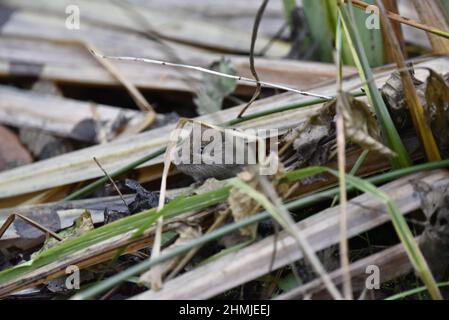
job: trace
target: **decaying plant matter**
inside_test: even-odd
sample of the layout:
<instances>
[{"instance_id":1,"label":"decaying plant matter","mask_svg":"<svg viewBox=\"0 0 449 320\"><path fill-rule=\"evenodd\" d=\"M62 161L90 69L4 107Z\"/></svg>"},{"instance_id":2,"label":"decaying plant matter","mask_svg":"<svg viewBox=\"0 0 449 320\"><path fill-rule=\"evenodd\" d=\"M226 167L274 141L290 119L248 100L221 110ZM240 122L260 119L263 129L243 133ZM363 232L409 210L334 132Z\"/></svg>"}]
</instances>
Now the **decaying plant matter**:
<instances>
[{"instance_id":1,"label":"decaying plant matter","mask_svg":"<svg viewBox=\"0 0 449 320\"><path fill-rule=\"evenodd\" d=\"M395 1L374 1L369 22L380 26L368 29L364 10L370 5L362 1L283 1L283 10L268 2L230 0L229 4L206 0L186 3L156 0L121 2L74 0L49 1L3 0L0 15L7 17L1 27L0 100L0 151L14 153L0 160L0 298L123 299L376 299L409 297L419 291L422 298L443 299L449 272L449 59L443 56L416 57L427 52L442 52L448 41L447 20L430 25L432 16L446 19L436 8L449 10L449 6L420 6L423 22L406 18L414 7ZM72 33L59 15L73 2L82 9L83 28ZM79 292L66 284L67 270L80 270ZM372 287L366 286L368 268L376 264L382 271ZM400 24L426 31L426 37L410 36L410 28L401 32ZM23 166L10 160L25 158Z\"/></svg>"},{"instance_id":2,"label":"decaying plant matter","mask_svg":"<svg viewBox=\"0 0 449 320\"><path fill-rule=\"evenodd\" d=\"M425 109L426 120L427 126L431 129L436 140L440 151L446 158L448 154L449 133L447 128L449 123L448 119L449 97L449 72L443 75L438 73L430 68L424 68L429 74L425 82L414 78L414 83L419 98ZM394 72L385 84L382 89L383 94L390 107L396 125L402 128L410 127L411 120L404 97L404 93L398 72ZM410 70L413 75L413 66Z\"/></svg>"}]
</instances>

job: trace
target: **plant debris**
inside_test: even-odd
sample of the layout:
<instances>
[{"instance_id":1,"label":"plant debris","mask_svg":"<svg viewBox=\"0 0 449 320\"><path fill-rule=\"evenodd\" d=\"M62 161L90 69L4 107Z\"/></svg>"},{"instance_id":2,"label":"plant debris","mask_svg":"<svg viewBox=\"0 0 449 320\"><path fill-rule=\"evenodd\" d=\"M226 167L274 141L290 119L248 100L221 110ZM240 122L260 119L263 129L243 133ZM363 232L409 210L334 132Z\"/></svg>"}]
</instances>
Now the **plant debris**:
<instances>
[{"instance_id":1,"label":"plant debris","mask_svg":"<svg viewBox=\"0 0 449 320\"><path fill-rule=\"evenodd\" d=\"M445 74L444 77L431 69L428 69L430 73L427 79L427 84L425 94L427 105L427 112L428 122L436 139L441 152L442 152L445 157L449 157L449 73Z\"/></svg>"},{"instance_id":2,"label":"plant debris","mask_svg":"<svg viewBox=\"0 0 449 320\"><path fill-rule=\"evenodd\" d=\"M417 93L420 100L425 109L427 124L432 130L440 151L444 157L448 157L449 143L449 130L448 132L449 122L448 114L449 106L449 72L444 75L438 73L430 68L426 68L429 74L425 82L415 78L413 68L410 71ZM391 112L395 123L398 127L403 128L410 127L412 121L405 99L400 76L398 72L394 72L382 88L383 95L388 103Z\"/></svg>"},{"instance_id":3,"label":"plant debris","mask_svg":"<svg viewBox=\"0 0 449 320\"><path fill-rule=\"evenodd\" d=\"M153 192L147 190L143 187L136 181L131 179L125 179L125 186L129 189L135 192L134 199L127 204L127 211L121 211L110 209L106 207L104 211L104 223L107 224L115 221L130 215L154 208L158 206L159 197L157 193ZM167 204L170 199L166 199Z\"/></svg>"},{"instance_id":4,"label":"plant debris","mask_svg":"<svg viewBox=\"0 0 449 320\"><path fill-rule=\"evenodd\" d=\"M365 1L215 1L211 0L183 1L1 0L0 13L0 300L121 299L264 299L446 299L449 274L449 68L447 44L449 20L440 12L449 6L423 5L418 1L376 1L381 16L365 14L372 4ZM422 21L411 19L417 13Z\"/></svg>"},{"instance_id":5,"label":"plant debris","mask_svg":"<svg viewBox=\"0 0 449 320\"><path fill-rule=\"evenodd\" d=\"M449 185L438 187L433 187L422 181L414 181L414 188L420 199L421 203L421 208L426 218L425 227L420 242L420 246L425 257L433 273L439 282L446 278L449 274Z\"/></svg>"}]
</instances>

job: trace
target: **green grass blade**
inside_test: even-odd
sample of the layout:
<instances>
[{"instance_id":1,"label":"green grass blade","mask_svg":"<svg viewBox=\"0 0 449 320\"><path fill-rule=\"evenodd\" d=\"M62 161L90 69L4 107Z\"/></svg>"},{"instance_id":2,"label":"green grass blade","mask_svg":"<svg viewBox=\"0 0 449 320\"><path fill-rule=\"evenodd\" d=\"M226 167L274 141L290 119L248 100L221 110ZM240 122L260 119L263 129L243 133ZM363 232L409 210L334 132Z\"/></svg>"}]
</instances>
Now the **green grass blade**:
<instances>
[{"instance_id":1,"label":"green grass blade","mask_svg":"<svg viewBox=\"0 0 449 320\"><path fill-rule=\"evenodd\" d=\"M275 220L295 239L306 260L308 261L320 279L322 279L323 283L333 299L342 300L343 298L327 273L313 249L310 246L305 236L296 229L295 222L291 217L290 214L282 203L276 203L276 207L265 195L243 181L237 178L230 181L230 184L241 191L261 205L271 216Z\"/></svg>"},{"instance_id":2,"label":"green grass blade","mask_svg":"<svg viewBox=\"0 0 449 320\"><path fill-rule=\"evenodd\" d=\"M419 293L425 292L428 289L425 287L420 287L418 288L417 288L402 292L386 298L385 300L397 300L409 297ZM448 287L449 286L449 282L441 282L443 283L439 283L436 285L440 288Z\"/></svg>"},{"instance_id":3,"label":"green grass blade","mask_svg":"<svg viewBox=\"0 0 449 320\"><path fill-rule=\"evenodd\" d=\"M355 176L347 175L347 182L359 190L369 194L386 204L390 218L398 236L406 251L412 264L422 280L431 295L435 299L442 299L441 294L436 284L435 280L419 247L414 238L412 233L407 224L406 220L400 212L395 203L388 195L376 187L371 183ZM339 175L338 171L326 168L322 168L324 172L328 172L337 177Z\"/></svg>"},{"instance_id":4,"label":"green grass blade","mask_svg":"<svg viewBox=\"0 0 449 320\"><path fill-rule=\"evenodd\" d=\"M62 258L69 254L83 249L94 243L106 240L114 236L138 229L145 222L149 219L156 220L158 217L153 209L117 221L86 233L80 237L66 242L45 252L43 257L37 257L33 263L26 263L5 270L0 273L0 284L4 283L52 262ZM218 202L223 202L228 196L230 187L225 187L203 195L185 198L185 202L180 200L176 208L171 208L172 212L166 215L179 214L188 210L194 209L196 204L200 208ZM407 175L426 170L432 170L449 167L449 160L423 164L386 173L366 179L368 181L374 184L381 184L401 177ZM288 210L297 209L316 204L326 199L330 199L339 193L339 188L334 188L307 196L290 202L285 205ZM215 232L202 239L199 243L203 244L217 237L239 229L252 223L264 220L269 218L269 214L266 212L254 216L249 219L240 221ZM303 169L290 172L286 174L284 179L289 182L293 182L313 174L319 173L321 170L315 167L313 168L307 168L308 174ZM199 244L193 243L185 250L189 250ZM165 261L165 255L160 262Z\"/></svg>"},{"instance_id":5,"label":"green grass blade","mask_svg":"<svg viewBox=\"0 0 449 320\"><path fill-rule=\"evenodd\" d=\"M226 225L184 245L162 254L153 260L147 260L111 277L92 287L76 295L76 299L87 299L92 298L133 276L146 270L159 263L161 263L178 255L187 252L193 248L217 239L225 235L252 224L270 218L269 212L263 212L241 220L232 224ZM366 179L369 182L375 184L381 184L401 177L407 175L427 170L432 170L449 167L449 160L423 164L394 171ZM322 202L325 199L330 199L339 193L339 188L334 188L307 196L290 202L286 204L286 209L290 210L302 208ZM291 183L307 176L304 172L304 168L286 174L285 179ZM309 173L317 173L320 171L315 166Z\"/></svg>"},{"instance_id":6,"label":"green grass blade","mask_svg":"<svg viewBox=\"0 0 449 320\"><path fill-rule=\"evenodd\" d=\"M312 43L314 43L318 46L315 52L319 56L319 60L323 62L331 62L333 59L333 40L334 26L327 4L328 0L317 1L315 0L303 0L302 4L309 31L311 32Z\"/></svg>"},{"instance_id":7,"label":"green grass blade","mask_svg":"<svg viewBox=\"0 0 449 320\"><path fill-rule=\"evenodd\" d=\"M53 247L27 262L0 272L0 284L2 284L47 264L61 259L71 254L95 244L121 234L135 230L135 237L141 234L157 220L162 215L167 218L173 217L182 213L190 211L203 209L222 202L227 199L229 192L229 186L223 188L192 197L178 197L166 205L159 213L154 209L148 210L119 220L90 231L74 239L65 241L57 246Z\"/></svg>"},{"instance_id":8,"label":"green grass blade","mask_svg":"<svg viewBox=\"0 0 449 320\"><path fill-rule=\"evenodd\" d=\"M449 21L449 0L441 0L442 7L444 8L444 11L446 15L447 21Z\"/></svg>"},{"instance_id":9,"label":"green grass blade","mask_svg":"<svg viewBox=\"0 0 449 320\"><path fill-rule=\"evenodd\" d=\"M360 10L356 10L353 15L355 24L360 35L360 38L368 60L370 66L374 67L383 65L385 63L384 58L385 57L384 50L384 46L382 33L381 29L373 28L369 28L366 26L367 20L370 16L370 14L368 14L364 11ZM370 4L375 4L375 0L364 1Z\"/></svg>"},{"instance_id":10,"label":"green grass blade","mask_svg":"<svg viewBox=\"0 0 449 320\"><path fill-rule=\"evenodd\" d=\"M286 20L289 26L290 30L293 30L293 26L292 15L293 10L295 9L297 5L296 0L283 0L283 4L284 14Z\"/></svg>"}]
</instances>

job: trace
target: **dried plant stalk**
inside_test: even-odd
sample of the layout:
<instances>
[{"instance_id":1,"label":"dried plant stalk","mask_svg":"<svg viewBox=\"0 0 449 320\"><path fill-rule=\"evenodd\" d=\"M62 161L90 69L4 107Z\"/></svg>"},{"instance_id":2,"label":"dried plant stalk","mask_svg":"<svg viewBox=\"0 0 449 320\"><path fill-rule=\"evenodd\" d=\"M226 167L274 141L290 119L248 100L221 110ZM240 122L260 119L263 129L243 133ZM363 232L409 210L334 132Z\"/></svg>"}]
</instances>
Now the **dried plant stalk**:
<instances>
[{"instance_id":1,"label":"dried plant stalk","mask_svg":"<svg viewBox=\"0 0 449 320\"><path fill-rule=\"evenodd\" d=\"M445 31L449 31L449 24L446 20L443 9L439 3L441 1L427 0L413 0L413 4L415 7L420 19L423 23L431 25L437 28ZM449 54L449 40L443 38L435 35L429 34L428 33L428 37L433 49L434 53L439 54Z\"/></svg>"},{"instance_id":2,"label":"dried plant stalk","mask_svg":"<svg viewBox=\"0 0 449 320\"><path fill-rule=\"evenodd\" d=\"M402 29L402 27L400 23L396 21L391 21L392 27L404 56L406 57L405 42L404 35ZM388 11L397 14L399 13L398 5L396 0L382 0L385 8ZM392 48L390 47L389 43L384 40L384 56L386 62L394 62L394 52L392 52ZM387 36L384 29L382 29L383 39L386 39Z\"/></svg>"},{"instance_id":3,"label":"dried plant stalk","mask_svg":"<svg viewBox=\"0 0 449 320\"><path fill-rule=\"evenodd\" d=\"M397 66L400 70L401 77L404 89L404 93L413 122L415 128L417 132L427 156L428 160L433 161L441 160L441 156L431 130L427 124L425 118L424 109L417 94L413 81L409 72L405 71L406 67L404 56L400 50L398 42L392 30L391 23L387 16L385 9L381 1L377 1L380 9L380 15L383 27L386 31L387 37L387 41L391 43L391 48L394 49L394 56Z\"/></svg>"}]
</instances>

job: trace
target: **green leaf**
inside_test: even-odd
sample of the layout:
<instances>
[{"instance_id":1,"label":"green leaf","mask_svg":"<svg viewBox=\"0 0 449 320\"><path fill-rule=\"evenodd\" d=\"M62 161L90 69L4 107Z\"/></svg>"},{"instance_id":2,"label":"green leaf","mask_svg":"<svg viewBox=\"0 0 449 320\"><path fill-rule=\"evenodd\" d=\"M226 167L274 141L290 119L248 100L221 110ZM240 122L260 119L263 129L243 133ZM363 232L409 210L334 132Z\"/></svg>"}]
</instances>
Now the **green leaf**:
<instances>
[{"instance_id":1,"label":"green leaf","mask_svg":"<svg viewBox=\"0 0 449 320\"><path fill-rule=\"evenodd\" d=\"M224 98L234 92L237 86L237 80L218 76L205 73L203 76L203 80L197 96L194 101L197 106L197 112L201 115L212 113L221 110ZM222 58L220 61L216 61L211 64L210 69L218 72L232 75L236 74L235 70L232 65L230 60Z\"/></svg>"},{"instance_id":2,"label":"green leaf","mask_svg":"<svg viewBox=\"0 0 449 320\"><path fill-rule=\"evenodd\" d=\"M327 4L328 0L303 0L303 7L305 16L311 35L313 41L311 42L319 45L315 51L320 58L318 59L323 62L332 62L333 44L333 34L335 29L333 20Z\"/></svg>"},{"instance_id":3,"label":"green leaf","mask_svg":"<svg viewBox=\"0 0 449 320\"><path fill-rule=\"evenodd\" d=\"M287 292L293 289L302 284L303 283L298 282L298 280L293 273L289 273L288 275L282 278L278 281L278 285L280 289L281 289L285 292Z\"/></svg>"},{"instance_id":4,"label":"green leaf","mask_svg":"<svg viewBox=\"0 0 449 320\"><path fill-rule=\"evenodd\" d=\"M297 5L296 0L283 0L283 4L285 19L289 25L291 31L293 28L292 23L292 13L295 8Z\"/></svg>"},{"instance_id":5,"label":"green leaf","mask_svg":"<svg viewBox=\"0 0 449 320\"><path fill-rule=\"evenodd\" d=\"M449 0L441 0L441 3L447 18L447 21L449 21Z\"/></svg>"},{"instance_id":6,"label":"green leaf","mask_svg":"<svg viewBox=\"0 0 449 320\"><path fill-rule=\"evenodd\" d=\"M333 62L333 45L335 37L338 13L337 1L333 0L304 0L303 5L304 11L311 35L314 43L319 44L316 53L320 56L320 60L324 62ZM379 66L384 64L384 51L382 33L380 29L366 27L366 21L371 16L362 10L358 10L354 14L354 19L353 24L359 30L361 38L361 42L366 52L368 60L371 66ZM345 44L342 49L342 58L345 65L355 65L350 48ZM346 36L343 36L343 43L347 44ZM367 3L373 4L376 0L368 0Z\"/></svg>"}]
</instances>

